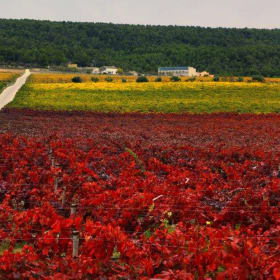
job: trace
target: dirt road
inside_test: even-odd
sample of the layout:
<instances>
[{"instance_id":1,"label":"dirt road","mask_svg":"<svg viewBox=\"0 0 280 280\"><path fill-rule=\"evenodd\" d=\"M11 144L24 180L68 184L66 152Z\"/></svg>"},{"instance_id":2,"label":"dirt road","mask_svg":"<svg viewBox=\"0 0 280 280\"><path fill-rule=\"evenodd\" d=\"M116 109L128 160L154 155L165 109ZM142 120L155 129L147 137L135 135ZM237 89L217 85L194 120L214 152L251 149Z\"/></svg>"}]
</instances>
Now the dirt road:
<instances>
[{"instance_id":1,"label":"dirt road","mask_svg":"<svg viewBox=\"0 0 280 280\"><path fill-rule=\"evenodd\" d=\"M14 84L6 88L0 95L0 110L14 99L15 96L19 89L25 84L26 80L30 75L30 73L29 69L27 69L22 76L19 77Z\"/></svg>"}]
</instances>

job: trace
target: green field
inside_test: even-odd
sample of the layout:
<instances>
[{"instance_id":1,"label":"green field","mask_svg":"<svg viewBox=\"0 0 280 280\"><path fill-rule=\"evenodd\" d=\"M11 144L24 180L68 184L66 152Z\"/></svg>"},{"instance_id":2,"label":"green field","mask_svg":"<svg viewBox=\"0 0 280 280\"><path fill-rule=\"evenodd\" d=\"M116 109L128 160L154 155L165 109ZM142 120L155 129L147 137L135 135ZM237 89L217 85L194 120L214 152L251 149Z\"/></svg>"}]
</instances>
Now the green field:
<instances>
[{"instance_id":1,"label":"green field","mask_svg":"<svg viewBox=\"0 0 280 280\"><path fill-rule=\"evenodd\" d=\"M6 83L2 82L0 82L0 94L6 85Z\"/></svg>"},{"instance_id":2,"label":"green field","mask_svg":"<svg viewBox=\"0 0 280 280\"><path fill-rule=\"evenodd\" d=\"M151 83L153 82L143 84L137 83L107 83L82 83L78 84L70 83L61 83L45 84L27 83L17 95L15 99L8 107L13 108L24 108L50 110L82 110L100 112L138 112L181 113L185 112L196 113L228 112L251 113L261 113L280 112L280 83L253 83L205 82Z\"/></svg>"},{"instance_id":3,"label":"green field","mask_svg":"<svg viewBox=\"0 0 280 280\"><path fill-rule=\"evenodd\" d=\"M18 76L19 76L21 72L13 72L15 73L11 72L12 73L8 72L0 72L0 94L6 86L15 81Z\"/></svg>"}]
</instances>

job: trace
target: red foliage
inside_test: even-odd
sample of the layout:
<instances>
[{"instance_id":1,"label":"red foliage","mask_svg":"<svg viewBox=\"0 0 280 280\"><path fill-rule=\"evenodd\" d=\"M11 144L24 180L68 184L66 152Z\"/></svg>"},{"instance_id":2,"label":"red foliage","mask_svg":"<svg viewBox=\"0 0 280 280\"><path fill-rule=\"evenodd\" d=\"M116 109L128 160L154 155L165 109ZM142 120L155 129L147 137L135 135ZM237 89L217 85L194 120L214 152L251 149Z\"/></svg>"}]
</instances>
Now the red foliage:
<instances>
[{"instance_id":1,"label":"red foliage","mask_svg":"<svg viewBox=\"0 0 280 280\"><path fill-rule=\"evenodd\" d=\"M50 124L46 133L38 134L52 117L51 113L39 116L32 112L30 121L34 123L35 129L27 128L29 122L14 134L8 133L17 127L16 119L9 122L10 128L0 135L0 240L8 247L0 258L0 279L248 279L280 279L280 186L280 159L277 151L279 116L246 116L230 115L184 116L168 115L161 121L160 116L144 115L135 122L137 115L106 116L100 115L74 115L63 118L54 112L57 122ZM79 231L80 245L78 258L72 258L72 244L71 233L73 229ZM78 206L76 215L70 215L70 206L74 201ZM90 121L101 126L95 129L86 123ZM65 203L62 208L63 187L65 187ZM141 126L131 131L132 122ZM54 192L55 180L58 185L58 191ZM20 246L22 250L16 253L14 249ZM274 132L264 132L270 127ZM56 127L64 119L64 125ZM222 128L215 125L218 121ZM114 120L110 125L108 119ZM103 119L106 123L106 134Z\"/></svg>"}]
</instances>

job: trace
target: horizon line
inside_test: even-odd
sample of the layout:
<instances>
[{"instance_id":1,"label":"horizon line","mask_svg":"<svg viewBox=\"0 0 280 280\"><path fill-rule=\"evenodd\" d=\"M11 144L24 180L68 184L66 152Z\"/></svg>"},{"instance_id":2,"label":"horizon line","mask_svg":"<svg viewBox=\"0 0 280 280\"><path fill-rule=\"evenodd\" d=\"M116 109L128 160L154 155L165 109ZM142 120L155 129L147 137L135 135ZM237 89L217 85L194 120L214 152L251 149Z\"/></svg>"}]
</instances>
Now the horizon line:
<instances>
[{"instance_id":1,"label":"horizon line","mask_svg":"<svg viewBox=\"0 0 280 280\"><path fill-rule=\"evenodd\" d=\"M44 21L56 23L77 23L98 24L103 24L124 25L141 26L160 27L193 27L197 28L214 29L230 29L241 30L245 29L254 30L280 30L280 28L274 27L269 28L267 27L251 27L245 26L247 27L217 26L210 26L190 25L166 24L150 24L130 23L115 22L89 21L83 21L65 20L61 19L61 20L48 19L38 18L0 18L0 20L16 20L21 21L26 20L35 21L39 21L43 22Z\"/></svg>"}]
</instances>

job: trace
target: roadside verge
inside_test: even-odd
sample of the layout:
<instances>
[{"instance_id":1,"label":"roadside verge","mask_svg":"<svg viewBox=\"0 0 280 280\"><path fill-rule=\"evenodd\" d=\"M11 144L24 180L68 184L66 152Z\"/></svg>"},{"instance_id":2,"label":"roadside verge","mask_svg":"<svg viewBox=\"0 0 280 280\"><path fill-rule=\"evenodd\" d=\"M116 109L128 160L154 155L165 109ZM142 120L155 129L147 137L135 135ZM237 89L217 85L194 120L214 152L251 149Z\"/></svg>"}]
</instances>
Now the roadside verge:
<instances>
[{"instance_id":1,"label":"roadside verge","mask_svg":"<svg viewBox=\"0 0 280 280\"><path fill-rule=\"evenodd\" d=\"M4 107L14 99L16 94L25 83L27 79L30 75L31 74L28 68L27 70L25 70L24 74L18 78L17 79L13 85L9 86L3 90L3 91L0 95L0 110Z\"/></svg>"}]
</instances>

